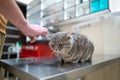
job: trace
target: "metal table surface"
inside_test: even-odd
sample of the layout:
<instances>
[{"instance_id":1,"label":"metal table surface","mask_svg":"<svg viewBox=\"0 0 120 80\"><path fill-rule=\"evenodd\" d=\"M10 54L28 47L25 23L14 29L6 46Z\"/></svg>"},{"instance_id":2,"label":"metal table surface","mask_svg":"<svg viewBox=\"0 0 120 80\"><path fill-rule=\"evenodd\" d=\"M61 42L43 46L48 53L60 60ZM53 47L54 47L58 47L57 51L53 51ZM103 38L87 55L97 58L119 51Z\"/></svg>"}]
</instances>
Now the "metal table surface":
<instances>
[{"instance_id":1,"label":"metal table surface","mask_svg":"<svg viewBox=\"0 0 120 80\"><path fill-rule=\"evenodd\" d=\"M78 64L72 64L68 63L63 65L61 65L59 59L55 58L50 58L46 57L40 58L28 58L18 59L0 60L0 63L1 67L2 67L9 72L13 74L22 80L79 80L76 78L82 77L101 68L106 66L110 64L115 62L116 61L120 61L120 57L118 56L97 56L93 57L91 64L90 62L89 62Z\"/></svg>"}]
</instances>

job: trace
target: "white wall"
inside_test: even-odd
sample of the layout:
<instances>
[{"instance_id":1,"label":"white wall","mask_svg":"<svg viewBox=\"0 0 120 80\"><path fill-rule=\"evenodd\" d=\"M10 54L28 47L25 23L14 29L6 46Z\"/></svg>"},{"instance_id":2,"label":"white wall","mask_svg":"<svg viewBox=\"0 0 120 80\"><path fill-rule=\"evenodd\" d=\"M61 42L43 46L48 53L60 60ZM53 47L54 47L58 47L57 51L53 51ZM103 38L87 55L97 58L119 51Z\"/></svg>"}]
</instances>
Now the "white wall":
<instances>
[{"instance_id":1,"label":"white wall","mask_svg":"<svg viewBox=\"0 0 120 80\"><path fill-rule=\"evenodd\" d=\"M67 25L62 26L58 27L60 28L60 31L71 32L72 32L72 28L74 24L69 24Z\"/></svg>"},{"instance_id":2,"label":"white wall","mask_svg":"<svg viewBox=\"0 0 120 80\"><path fill-rule=\"evenodd\" d=\"M96 23L96 22L91 24L91 26L89 27L82 28L80 29L80 33L84 34L85 35L92 40L95 46L95 53L93 54L102 55L120 55L120 17L116 17L118 18L110 18Z\"/></svg>"},{"instance_id":3,"label":"white wall","mask_svg":"<svg viewBox=\"0 0 120 80\"><path fill-rule=\"evenodd\" d=\"M104 42L103 40L104 44L104 54L106 55L110 54L108 55L120 55L120 18L115 18L113 19L108 19L103 22L103 32L104 36L103 34Z\"/></svg>"},{"instance_id":4,"label":"white wall","mask_svg":"<svg viewBox=\"0 0 120 80\"><path fill-rule=\"evenodd\" d=\"M91 24L89 27L81 28L78 30L79 32L80 33L87 36L94 44L95 48L94 55L97 55L95 54L99 55L103 55L103 36L102 25L101 24L103 23L100 22L96 22L98 23ZM77 25L75 24L69 24L71 25L67 25L59 27L61 31L70 32L72 32L72 29L74 25Z\"/></svg>"},{"instance_id":5,"label":"white wall","mask_svg":"<svg viewBox=\"0 0 120 80\"><path fill-rule=\"evenodd\" d=\"M110 9L113 13L115 11L120 11L120 0L109 0L109 5Z\"/></svg>"},{"instance_id":6,"label":"white wall","mask_svg":"<svg viewBox=\"0 0 120 80\"><path fill-rule=\"evenodd\" d=\"M94 55L103 55L103 34L101 22L96 22L98 23L94 23L89 26L91 27L80 28L80 33L86 35L94 44L95 48Z\"/></svg>"},{"instance_id":7,"label":"white wall","mask_svg":"<svg viewBox=\"0 0 120 80\"><path fill-rule=\"evenodd\" d=\"M94 43L95 47L94 55L114 55L112 54L116 55L120 55L120 18L116 18L112 19L114 18L110 18L99 22L97 22L90 24L90 27L88 27L80 28L79 32L85 35ZM73 25L71 24L72 25L61 26L60 29L61 31L72 32L72 28L74 24Z\"/></svg>"}]
</instances>

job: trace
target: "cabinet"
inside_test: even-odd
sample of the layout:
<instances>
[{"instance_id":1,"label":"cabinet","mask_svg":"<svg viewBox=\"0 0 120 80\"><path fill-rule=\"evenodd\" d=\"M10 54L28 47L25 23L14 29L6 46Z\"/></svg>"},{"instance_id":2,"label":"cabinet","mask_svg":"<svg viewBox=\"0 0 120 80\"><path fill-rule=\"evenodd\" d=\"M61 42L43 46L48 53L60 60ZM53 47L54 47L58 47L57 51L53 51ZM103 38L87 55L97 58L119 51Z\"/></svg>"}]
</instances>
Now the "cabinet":
<instances>
[{"instance_id":1,"label":"cabinet","mask_svg":"<svg viewBox=\"0 0 120 80\"><path fill-rule=\"evenodd\" d=\"M108 5L108 0L91 0L91 5L90 3L91 11L92 12L97 12L102 10L107 9L109 4Z\"/></svg>"},{"instance_id":2,"label":"cabinet","mask_svg":"<svg viewBox=\"0 0 120 80\"><path fill-rule=\"evenodd\" d=\"M116 62L105 67L99 70L85 76L84 76L83 80L120 80L120 62L118 62L120 61Z\"/></svg>"},{"instance_id":3,"label":"cabinet","mask_svg":"<svg viewBox=\"0 0 120 80\"><path fill-rule=\"evenodd\" d=\"M28 5L27 12L28 10L27 17L28 21L32 23L39 24L42 26L44 26L58 23L59 22L64 22L68 20L76 18L97 12L108 9L108 0L34 0L29 4Z\"/></svg>"}]
</instances>

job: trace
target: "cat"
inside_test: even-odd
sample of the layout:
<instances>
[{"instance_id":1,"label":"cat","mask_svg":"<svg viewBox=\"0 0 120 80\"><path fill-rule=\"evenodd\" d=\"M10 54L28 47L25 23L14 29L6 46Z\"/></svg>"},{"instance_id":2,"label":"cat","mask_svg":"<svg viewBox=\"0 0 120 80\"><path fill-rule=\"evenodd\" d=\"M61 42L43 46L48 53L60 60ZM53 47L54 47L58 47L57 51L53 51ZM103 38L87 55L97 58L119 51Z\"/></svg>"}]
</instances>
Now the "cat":
<instances>
[{"instance_id":1,"label":"cat","mask_svg":"<svg viewBox=\"0 0 120 80\"><path fill-rule=\"evenodd\" d=\"M49 35L50 40L49 43L50 48L57 54L57 56L61 58L62 62L63 63L67 62L74 63L79 63L89 61L91 61L94 50L94 46L92 42L85 36L81 34L77 33L72 33L62 32L59 32Z\"/></svg>"}]
</instances>

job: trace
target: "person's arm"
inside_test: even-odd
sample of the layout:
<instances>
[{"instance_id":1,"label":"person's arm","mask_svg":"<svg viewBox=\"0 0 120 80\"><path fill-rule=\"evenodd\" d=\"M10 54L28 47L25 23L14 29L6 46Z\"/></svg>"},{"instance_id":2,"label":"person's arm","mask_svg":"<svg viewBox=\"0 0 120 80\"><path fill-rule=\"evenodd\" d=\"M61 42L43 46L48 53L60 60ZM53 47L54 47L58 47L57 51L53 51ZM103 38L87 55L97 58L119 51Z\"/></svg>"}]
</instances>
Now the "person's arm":
<instances>
[{"instance_id":1,"label":"person's arm","mask_svg":"<svg viewBox=\"0 0 120 80\"><path fill-rule=\"evenodd\" d=\"M43 27L41 27L38 25L32 25L27 22L22 13L20 9L16 3L16 1L14 0L0 0L0 13L1 13L13 24L21 31L24 35L32 37L36 36L43 35L47 34L47 29Z\"/></svg>"}]
</instances>

